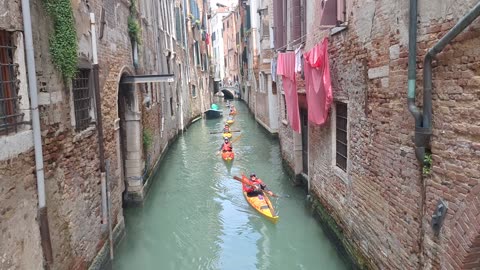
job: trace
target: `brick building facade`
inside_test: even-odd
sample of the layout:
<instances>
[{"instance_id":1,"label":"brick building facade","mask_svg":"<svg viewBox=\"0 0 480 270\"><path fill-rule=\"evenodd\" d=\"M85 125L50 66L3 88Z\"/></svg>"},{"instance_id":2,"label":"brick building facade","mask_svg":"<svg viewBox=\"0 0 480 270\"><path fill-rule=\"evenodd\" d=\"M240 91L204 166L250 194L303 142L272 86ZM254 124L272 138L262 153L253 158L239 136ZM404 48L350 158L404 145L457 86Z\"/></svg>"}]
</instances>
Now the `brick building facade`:
<instances>
[{"instance_id":1,"label":"brick building facade","mask_svg":"<svg viewBox=\"0 0 480 270\"><path fill-rule=\"evenodd\" d=\"M30 1L36 68L46 196L53 262L49 259L41 244L45 242L39 231L35 161L27 78L21 1L8 1L0 3L0 9L7 12L0 19L1 63L15 68L10 70L3 68L0 83L6 85L10 80L16 83L0 90L0 201L0 228L3 237L0 246L0 269L43 269L46 260L52 269L83 269L101 267L108 249L107 209L102 206L102 178L106 180L111 193L110 213L114 235L121 235L123 231L123 204L129 201L142 202L151 174L171 140L195 118L201 115L210 102L208 60L204 39L201 34L195 38L188 15L194 4L202 11L206 9L205 1L150 1L108 0L103 1L71 1L78 46L78 72L72 80L65 79L52 62L49 39L54 29L51 16L46 13L44 1ZM103 121L104 155L107 165L105 174L101 173L95 99L93 82L90 13L95 13L98 51L101 116ZM141 29L140 44L132 41L127 19L133 14L131 4L136 2L138 13L134 17ZM135 79L135 75L153 75L172 74L176 77L173 82L148 81L131 84L125 79ZM203 65L194 66L193 45L196 41L203 56ZM14 113L19 113L17 125L3 117L13 117ZM206 24L205 14L198 18Z\"/></svg>"},{"instance_id":2,"label":"brick building facade","mask_svg":"<svg viewBox=\"0 0 480 270\"><path fill-rule=\"evenodd\" d=\"M279 82L279 116L280 122L279 135L283 158L294 173L306 180L315 205L324 218L338 236L360 265L376 269L475 269L479 267L480 209L480 172L478 116L479 66L478 52L480 21L476 19L450 43L433 62L433 121L431 142L427 150L431 152L431 169L427 168L430 157L427 151L426 162L419 162L415 153L415 122L407 106L408 70L409 4L396 1L328 1L285 0L274 2L275 47L277 51L293 50L303 42L305 52L327 37L329 41L329 58L334 100L326 123L321 126L314 125L307 119L308 101L305 95L305 82L297 75L302 134L294 133L287 121L283 90ZM466 13L478 8L478 1L445 1L441 3L418 1L418 16L416 68L417 100L422 96L424 79L422 75L425 55ZM440 200L444 202L448 208L443 225L437 233L432 227L432 217ZM425 104L416 101L420 108Z\"/></svg>"}]
</instances>

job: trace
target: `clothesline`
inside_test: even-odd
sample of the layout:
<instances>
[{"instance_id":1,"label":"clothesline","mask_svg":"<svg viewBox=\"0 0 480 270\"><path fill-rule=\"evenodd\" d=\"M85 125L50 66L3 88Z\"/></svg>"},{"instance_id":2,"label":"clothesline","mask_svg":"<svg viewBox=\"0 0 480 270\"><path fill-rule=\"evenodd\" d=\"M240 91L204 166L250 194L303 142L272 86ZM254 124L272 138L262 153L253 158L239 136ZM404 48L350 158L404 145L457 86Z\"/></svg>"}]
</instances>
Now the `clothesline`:
<instances>
[{"instance_id":1,"label":"clothesline","mask_svg":"<svg viewBox=\"0 0 480 270\"><path fill-rule=\"evenodd\" d=\"M300 40L307 36L306 34L300 37L301 38L296 39L285 45L275 50L277 51L281 50L285 48L294 43L295 43Z\"/></svg>"}]
</instances>

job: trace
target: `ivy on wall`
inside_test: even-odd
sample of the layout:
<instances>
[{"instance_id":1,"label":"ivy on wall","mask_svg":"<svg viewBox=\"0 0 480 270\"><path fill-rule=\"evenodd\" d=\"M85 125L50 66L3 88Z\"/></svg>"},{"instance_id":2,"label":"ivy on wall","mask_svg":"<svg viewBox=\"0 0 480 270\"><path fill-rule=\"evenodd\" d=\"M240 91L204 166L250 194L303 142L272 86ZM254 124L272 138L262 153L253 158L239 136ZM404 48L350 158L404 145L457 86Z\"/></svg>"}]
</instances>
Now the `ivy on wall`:
<instances>
[{"instance_id":1,"label":"ivy on wall","mask_svg":"<svg viewBox=\"0 0 480 270\"><path fill-rule=\"evenodd\" d=\"M141 34L140 30L140 26L137 19L138 15L138 12L136 8L136 0L130 0L131 5L130 6L130 14L128 18L128 32L130 37L132 41L136 42L137 44L141 44L141 40L140 35Z\"/></svg>"},{"instance_id":2,"label":"ivy on wall","mask_svg":"<svg viewBox=\"0 0 480 270\"><path fill-rule=\"evenodd\" d=\"M70 0L44 0L47 13L52 17L54 30L49 39L50 45L50 52L55 66L62 74L66 79L70 79L77 73L77 49L78 51L77 35L75 25L75 21Z\"/></svg>"}]
</instances>

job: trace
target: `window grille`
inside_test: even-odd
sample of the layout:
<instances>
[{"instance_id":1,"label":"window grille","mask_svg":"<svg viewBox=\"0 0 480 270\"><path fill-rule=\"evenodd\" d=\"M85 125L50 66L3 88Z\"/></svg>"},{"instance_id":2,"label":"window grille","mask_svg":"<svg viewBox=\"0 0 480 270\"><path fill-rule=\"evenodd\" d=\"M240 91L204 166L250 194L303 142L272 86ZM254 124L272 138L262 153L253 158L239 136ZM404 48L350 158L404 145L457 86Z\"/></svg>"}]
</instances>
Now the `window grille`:
<instances>
[{"instance_id":1,"label":"window grille","mask_svg":"<svg viewBox=\"0 0 480 270\"><path fill-rule=\"evenodd\" d=\"M90 124L92 119L91 116L90 111L92 108L91 94L90 73L90 69L79 69L79 70L75 77L72 81L72 87L74 107L76 130L79 131L85 130Z\"/></svg>"},{"instance_id":2,"label":"window grille","mask_svg":"<svg viewBox=\"0 0 480 270\"><path fill-rule=\"evenodd\" d=\"M0 30L0 135L8 134L17 132L20 125L23 124L23 119L24 113L21 113L19 109L19 101L21 97L17 95L19 88L18 83L16 76L17 72L17 66L14 62L14 51L16 48L13 42L13 36L11 32Z\"/></svg>"},{"instance_id":3,"label":"window grille","mask_svg":"<svg viewBox=\"0 0 480 270\"><path fill-rule=\"evenodd\" d=\"M347 116L347 104L338 102L340 103L336 103L336 165L344 171L347 169L348 149Z\"/></svg>"}]
</instances>

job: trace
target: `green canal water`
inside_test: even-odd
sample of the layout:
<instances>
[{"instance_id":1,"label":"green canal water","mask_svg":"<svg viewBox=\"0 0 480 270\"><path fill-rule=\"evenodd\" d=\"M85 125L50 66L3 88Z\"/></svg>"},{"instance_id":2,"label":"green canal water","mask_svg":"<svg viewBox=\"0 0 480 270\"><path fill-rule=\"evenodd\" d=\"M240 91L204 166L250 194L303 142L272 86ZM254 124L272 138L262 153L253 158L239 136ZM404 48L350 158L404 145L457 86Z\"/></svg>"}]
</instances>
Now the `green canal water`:
<instances>
[{"instance_id":1,"label":"green canal water","mask_svg":"<svg viewBox=\"0 0 480 270\"><path fill-rule=\"evenodd\" d=\"M235 102L238 112L232 130L242 130L234 136L243 136L233 144L236 157L232 164L226 164L217 153L222 141L221 134L209 134L222 129L227 113L224 103L220 104L225 110L224 119L200 120L195 123L171 146L156 173L144 206L140 208L129 208L125 210L126 236L116 250L112 269L123 270L177 269L181 270L200 269L248 270L261 269L289 270L300 269L348 269L333 246L329 241L318 223L305 207L305 192L297 187L293 187L287 173L283 168L278 140L271 138L255 121L243 103ZM240 175L242 171L247 173L254 172L268 184L269 188L278 194L284 194L290 197L271 200L280 217L278 224L273 224L261 216L246 202L241 191L241 183L231 179L233 175Z\"/></svg>"}]
</instances>

